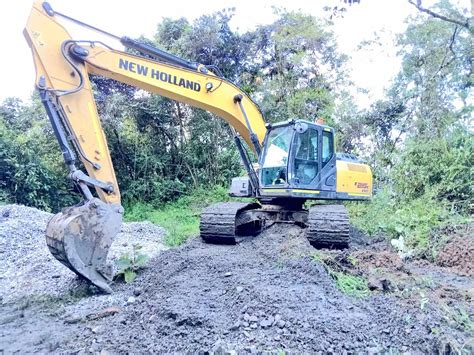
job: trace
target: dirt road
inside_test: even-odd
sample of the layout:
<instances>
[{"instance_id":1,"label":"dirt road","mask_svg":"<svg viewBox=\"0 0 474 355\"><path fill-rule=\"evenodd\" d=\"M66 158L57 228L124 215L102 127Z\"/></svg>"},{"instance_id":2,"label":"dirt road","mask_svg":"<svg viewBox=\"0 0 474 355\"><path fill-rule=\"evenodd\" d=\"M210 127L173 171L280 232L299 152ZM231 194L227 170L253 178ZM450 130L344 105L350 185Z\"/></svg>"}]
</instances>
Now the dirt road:
<instances>
[{"instance_id":1,"label":"dirt road","mask_svg":"<svg viewBox=\"0 0 474 355\"><path fill-rule=\"evenodd\" d=\"M345 252L319 252L317 258L298 227L289 225L273 226L256 238L247 240L236 246L207 245L195 237L180 248L164 250L161 243L162 230L146 224L125 227L118 246L137 241L144 234L144 244L152 247L146 250L157 254L132 284L115 283L113 295L99 295L56 262L52 261L44 246L43 231L49 214L16 206L2 206L0 210L0 235L2 264L0 319L0 352L106 352L245 351L249 352L270 351L310 352L319 351L374 353L384 351L426 353L451 351L472 352L472 326L474 277L430 264L405 263L382 241L369 241L359 233L353 233L353 249ZM335 270L369 279L370 294L360 298L340 292L328 266L332 264ZM11 280L19 275L18 286ZM23 259L21 264L12 260L19 257ZM24 248L17 255L14 248Z\"/></svg>"}]
</instances>

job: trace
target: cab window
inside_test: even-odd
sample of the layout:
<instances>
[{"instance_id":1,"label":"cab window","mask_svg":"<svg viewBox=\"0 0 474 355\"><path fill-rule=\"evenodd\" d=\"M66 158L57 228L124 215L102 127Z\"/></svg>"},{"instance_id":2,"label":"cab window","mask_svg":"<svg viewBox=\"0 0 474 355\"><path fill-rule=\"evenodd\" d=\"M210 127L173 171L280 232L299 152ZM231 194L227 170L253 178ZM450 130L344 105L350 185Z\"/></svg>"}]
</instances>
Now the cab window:
<instances>
[{"instance_id":1,"label":"cab window","mask_svg":"<svg viewBox=\"0 0 474 355\"><path fill-rule=\"evenodd\" d=\"M318 131L310 128L305 131L305 132L297 134L295 140L295 147L296 151L295 158L295 179L298 184L309 184L316 176L318 172Z\"/></svg>"},{"instance_id":2,"label":"cab window","mask_svg":"<svg viewBox=\"0 0 474 355\"><path fill-rule=\"evenodd\" d=\"M269 133L267 145L262 166L262 181L265 186L272 185L283 185L287 183L287 167L288 157L293 131L292 127L287 126L285 127L279 127L274 129Z\"/></svg>"},{"instance_id":3,"label":"cab window","mask_svg":"<svg viewBox=\"0 0 474 355\"><path fill-rule=\"evenodd\" d=\"M322 138L322 167L324 167L331 159L334 153L333 133L329 131L323 131Z\"/></svg>"}]
</instances>

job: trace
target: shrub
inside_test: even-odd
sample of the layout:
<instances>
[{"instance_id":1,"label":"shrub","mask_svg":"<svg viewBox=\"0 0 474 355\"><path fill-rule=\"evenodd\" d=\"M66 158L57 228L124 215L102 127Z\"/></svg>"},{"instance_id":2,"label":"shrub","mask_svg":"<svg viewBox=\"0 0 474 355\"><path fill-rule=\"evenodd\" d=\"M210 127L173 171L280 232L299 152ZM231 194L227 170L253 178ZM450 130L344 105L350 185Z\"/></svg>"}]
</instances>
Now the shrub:
<instances>
[{"instance_id":1,"label":"shrub","mask_svg":"<svg viewBox=\"0 0 474 355\"><path fill-rule=\"evenodd\" d=\"M406 247L415 250L417 255L422 257L431 258L435 251L430 249L439 244L430 242L432 238L437 238L437 231L447 224L457 224L466 222L466 218L451 210L448 203L436 199L430 193L411 200L401 198L386 187L373 197L372 202L366 204L360 203L352 203L348 204L352 224L371 236L382 235L389 239L403 237Z\"/></svg>"},{"instance_id":2,"label":"shrub","mask_svg":"<svg viewBox=\"0 0 474 355\"><path fill-rule=\"evenodd\" d=\"M432 138L428 137L408 140L405 147L401 152L391 174L396 192L408 200L413 200L428 194L432 195L438 200L446 200L451 202L457 209L466 211L474 201L474 190L472 182L474 178L474 136L464 128L457 128L442 138Z\"/></svg>"}]
</instances>

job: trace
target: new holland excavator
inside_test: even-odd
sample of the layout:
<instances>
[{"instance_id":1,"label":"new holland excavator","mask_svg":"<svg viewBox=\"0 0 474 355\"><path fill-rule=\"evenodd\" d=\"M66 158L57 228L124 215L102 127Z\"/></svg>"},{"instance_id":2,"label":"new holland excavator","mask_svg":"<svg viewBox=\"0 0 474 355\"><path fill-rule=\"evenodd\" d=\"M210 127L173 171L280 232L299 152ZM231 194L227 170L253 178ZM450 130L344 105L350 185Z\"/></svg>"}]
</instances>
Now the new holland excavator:
<instances>
[{"instance_id":1,"label":"new holland excavator","mask_svg":"<svg viewBox=\"0 0 474 355\"><path fill-rule=\"evenodd\" d=\"M338 159L335 152L334 129L326 125L315 123L315 118L290 120L275 124L267 123L257 104L244 92L235 85L221 76L216 68L180 58L162 50L127 37L119 37L53 10L47 2L35 1L28 19L24 34L31 48L36 69L36 85L57 139L71 178L82 193L84 200L75 206L65 208L49 221L46 232L46 242L51 252L61 263L105 292L111 292L110 283L113 271L107 260L108 251L121 226L124 209L121 205L120 194L106 140L98 115L89 76L98 75L109 78L209 111L228 122L234 135L234 139L247 175L232 179L230 194L237 197L253 197L253 203L231 202L213 204L202 212L200 224L200 236L205 242L233 244L243 238L256 235L272 223L294 223L304 228L308 240L316 247L345 248L349 242L349 224L348 213L342 204L323 204L305 207L306 200L367 200L372 196L372 176L370 167L352 159ZM117 50L97 40L74 40L60 22L69 21L118 41L126 48L135 50L139 55ZM253 163L247 147L254 151L258 161Z\"/></svg>"}]
</instances>

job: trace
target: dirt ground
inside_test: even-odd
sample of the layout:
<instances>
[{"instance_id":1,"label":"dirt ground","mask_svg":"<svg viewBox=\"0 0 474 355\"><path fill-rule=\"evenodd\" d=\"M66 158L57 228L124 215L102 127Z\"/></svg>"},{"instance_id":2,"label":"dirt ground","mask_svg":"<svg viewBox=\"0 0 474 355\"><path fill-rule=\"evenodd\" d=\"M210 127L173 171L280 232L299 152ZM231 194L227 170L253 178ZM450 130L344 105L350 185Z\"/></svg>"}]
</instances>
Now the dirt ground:
<instances>
[{"instance_id":1,"label":"dirt ground","mask_svg":"<svg viewBox=\"0 0 474 355\"><path fill-rule=\"evenodd\" d=\"M15 206L1 206L0 211L0 234L2 265L0 281L0 353L63 352L71 353L162 352L293 352L374 353L384 352L423 353L473 353L474 278L471 273L446 265L402 261L384 240L367 238L356 230L352 232L352 248L345 251L318 251L318 258L314 257L315 250L308 244L301 229L291 225L274 225L259 236L245 241L235 246L204 245L199 238L193 238L181 247L166 250L162 244L163 230L147 224L124 225L118 247L136 242L143 233L147 252L156 254L132 284L115 283L113 295L101 295L81 281L49 256L44 245L44 228L50 215L36 210ZM368 296L359 298L341 292L330 273L331 269L366 279L371 290ZM472 238L464 246L462 250L472 247ZM19 276L17 285L11 280Z\"/></svg>"}]
</instances>

